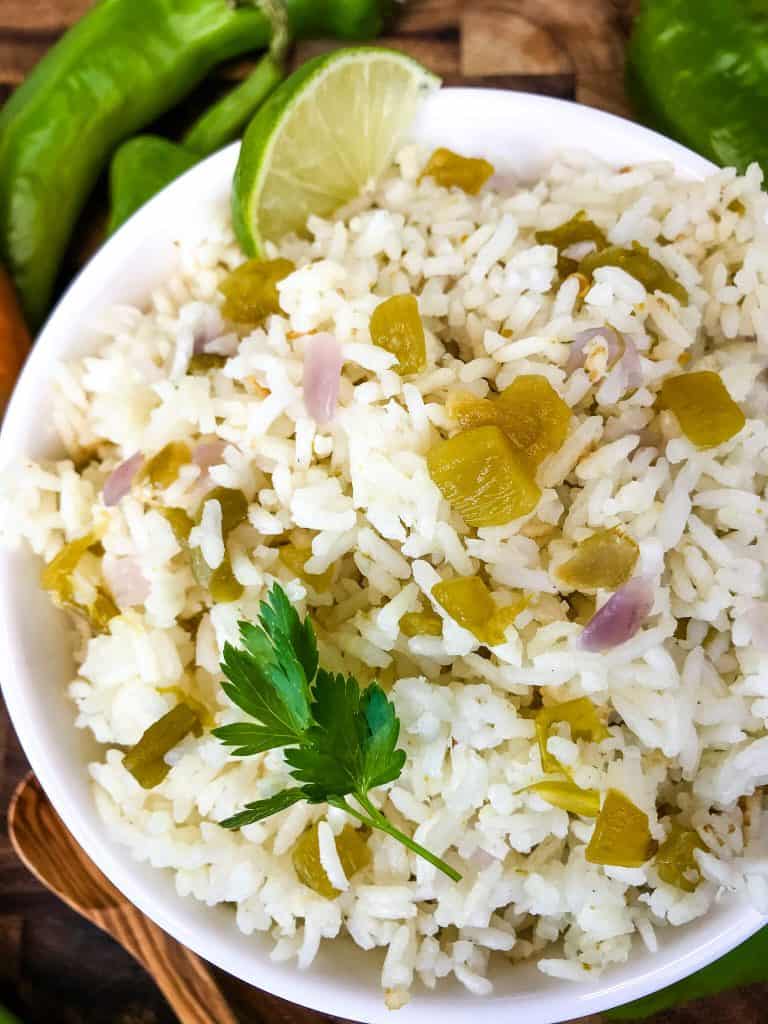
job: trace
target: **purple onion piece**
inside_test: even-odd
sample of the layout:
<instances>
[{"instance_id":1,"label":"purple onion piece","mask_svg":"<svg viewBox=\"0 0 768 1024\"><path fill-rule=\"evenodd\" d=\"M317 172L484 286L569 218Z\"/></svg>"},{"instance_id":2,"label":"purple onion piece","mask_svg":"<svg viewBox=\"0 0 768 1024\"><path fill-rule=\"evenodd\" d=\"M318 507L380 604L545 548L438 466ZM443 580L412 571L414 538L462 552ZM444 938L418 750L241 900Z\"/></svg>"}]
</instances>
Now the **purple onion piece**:
<instances>
[{"instance_id":1,"label":"purple onion piece","mask_svg":"<svg viewBox=\"0 0 768 1024\"><path fill-rule=\"evenodd\" d=\"M193 354L213 354L230 357L236 354L239 346L240 340L235 334L218 334L212 338L195 336L193 350Z\"/></svg>"},{"instance_id":2,"label":"purple onion piece","mask_svg":"<svg viewBox=\"0 0 768 1024\"><path fill-rule=\"evenodd\" d=\"M321 426L333 420L337 405L343 359L341 347L334 336L328 333L320 333L307 338L304 362L304 400L308 413Z\"/></svg>"},{"instance_id":3,"label":"purple onion piece","mask_svg":"<svg viewBox=\"0 0 768 1024\"><path fill-rule=\"evenodd\" d=\"M206 333L199 332L201 333L195 333L193 343L193 355L198 355L203 354L206 350L206 346L211 340Z\"/></svg>"},{"instance_id":4,"label":"purple onion piece","mask_svg":"<svg viewBox=\"0 0 768 1024\"><path fill-rule=\"evenodd\" d=\"M117 604L121 609L143 604L149 594L150 588L149 583L142 573L137 561L133 556L120 557L107 552L102 558L102 570L104 578Z\"/></svg>"},{"instance_id":5,"label":"purple onion piece","mask_svg":"<svg viewBox=\"0 0 768 1024\"><path fill-rule=\"evenodd\" d=\"M210 489L211 481L209 470L213 466L218 465L224 462L224 451L227 446L227 442L218 439L208 442L201 442L196 445L192 454L192 462L200 468L201 472L195 483L194 492L198 494L204 494Z\"/></svg>"},{"instance_id":6,"label":"purple onion piece","mask_svg":"<svg viewBox=\"0 0 768 1024\"><path fill-rule=\"evenodd\" d=\"M222 334L224 327L220 314L218 312L212 313L207 310L205 314L195 326L193 338L193 353L197 355L207 351L207 346L218 338Z\"/></svg>"},{"instance_id":7,"label":"purple onion piece","mask_svg":"<svg viewBox=\"0 0 768 1024\"><path fill-rule=\"evenodd\" d=\"M130 490L133 481L144 461L144 457L141 452L137 452L117 466L106 480L102 492L102 497L105 506L110 507L116 505Z\"/></svg>"},{"instance_id":8,"label":"purple onion piece","mask_svg":"<svg viewBox=\"0 0 768 1024\"><path fill-rule=\"evenodd\" d=\"M223 461L223 454L226 447L226 442L218 440L207 442L198 443L192 453L192 459L193 463L205 471L211 466L219 464Z\"/></svg>"},{"instance_id":9,"label":"purple onion piece","mask_svg":"<svg viewBox=\"0 0 768 1024\"><path fill-rule=\"evenodd\" d=\"M587 623L579 639L579 643L582 649L592 652L600 652L620 645L634 637L653 607L654 595L653 586L647 577L640 576L634 578L615 592Z\"/></svg>"},{"instance_id":10,"label":"purple onion piece","mask_svg":"<svg viewBox=\"0 0 768 1024\"><path fill-rule=\"evenodd\" d=\"M643 381L641 360L636 346L633 340L629 336L624 336L625 350L622 360L627 380L627 390L636 390L641 386Z\"/></svg>"},{"instance_id":11,"label":"purple onion piece","mask_svg":"<svg viewBox=\"0 0 768 1024\"><path fill-rule=\"evenodd\" d=\"M603 337L608 347L608 365L612 366L622 354L622 343L616 331L610 325L599 328L594 328L583 331L574 336L571 345L568 361L566 365L566 372L570 374L584 365L585 361L585 348L589 341L598 336Z\"/></svg>"}]
</instances>

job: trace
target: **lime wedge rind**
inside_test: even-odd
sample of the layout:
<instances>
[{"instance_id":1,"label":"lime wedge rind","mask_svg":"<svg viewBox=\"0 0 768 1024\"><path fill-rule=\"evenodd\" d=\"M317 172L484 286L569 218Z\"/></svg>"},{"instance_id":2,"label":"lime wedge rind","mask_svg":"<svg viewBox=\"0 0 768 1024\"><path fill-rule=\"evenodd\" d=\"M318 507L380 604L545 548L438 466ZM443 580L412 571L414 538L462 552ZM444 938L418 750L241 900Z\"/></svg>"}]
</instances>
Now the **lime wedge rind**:
<instances>
[{"instance_id":1,"label":"lime wedge rind","mask_svg":"<svg viewBox=\"0 0 768 1024\"><path fill-rule=\"evenodd\" d=\"M233 223L240 244L249 256L263 256L265 241L277 241L289 232L301 232L311 214L326 217L352 199L379 177L394 157L423 98L439 86L439 79L405 54L379 47L356 47L336 51L313 58L296 71L269 98L247 128L235 175L232 196Z\"/></svg>"}]
</instances>

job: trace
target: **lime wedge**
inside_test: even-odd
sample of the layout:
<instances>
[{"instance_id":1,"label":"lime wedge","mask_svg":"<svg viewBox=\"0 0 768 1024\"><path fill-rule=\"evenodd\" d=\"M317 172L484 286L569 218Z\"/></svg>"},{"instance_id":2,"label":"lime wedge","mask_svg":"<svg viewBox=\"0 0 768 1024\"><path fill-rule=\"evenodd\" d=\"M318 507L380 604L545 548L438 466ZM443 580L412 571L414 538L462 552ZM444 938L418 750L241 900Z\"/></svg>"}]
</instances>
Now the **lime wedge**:
<instances>
[{"instance_id":1,"label":"lime wedge","mask_svg":"<svg viewBox=\"0 0 768 1024\"><path fill-rule=\"evenodd\" d=\"M385 48L359 47L338 50L308 61L276 89L254 117L245 134L233 184L232 203L235 231L245 252L251 256L262 256L264 240L276 241L289 232L303 230L309 215L328 216L374 182L393 159L424 96L439 87L440 81L411 57Z\"/></svg>"}]
</instances>

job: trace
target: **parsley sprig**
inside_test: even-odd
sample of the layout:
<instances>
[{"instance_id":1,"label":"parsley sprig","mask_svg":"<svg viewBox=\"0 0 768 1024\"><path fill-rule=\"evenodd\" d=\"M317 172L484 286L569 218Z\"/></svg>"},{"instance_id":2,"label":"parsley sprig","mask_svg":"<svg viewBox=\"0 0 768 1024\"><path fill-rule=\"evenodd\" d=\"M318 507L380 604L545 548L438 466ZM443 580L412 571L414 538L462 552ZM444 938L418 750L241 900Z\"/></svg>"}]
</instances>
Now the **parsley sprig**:
<instances>
[{"instance_id":1,"label":"parsley sprig","mask_svg":"<svg viewBox=\"0 0 768 1024\"><path fill-rule=\"evenodd\" d=\"M298 786L286 788L268 798L248 803L242 811L219 823L227 829L237 829L261 820L304 800L310 803L326 803L345 811L371 828L384 831L457 882L462 875L393 825L368 797L369 791L399 778L407 755L397 748L400 725L394 706L376 682L363 689L354 677L331 672L319 667L316 637L308 616L302 621L281 587L275 583L260 608L259 625L240 621L241 648L226 643L221 667L228 680L221 684L230 700L254 719L216 728L213 733L240 758L284 747L284 757Z\"/></svg>"}]
</instances>

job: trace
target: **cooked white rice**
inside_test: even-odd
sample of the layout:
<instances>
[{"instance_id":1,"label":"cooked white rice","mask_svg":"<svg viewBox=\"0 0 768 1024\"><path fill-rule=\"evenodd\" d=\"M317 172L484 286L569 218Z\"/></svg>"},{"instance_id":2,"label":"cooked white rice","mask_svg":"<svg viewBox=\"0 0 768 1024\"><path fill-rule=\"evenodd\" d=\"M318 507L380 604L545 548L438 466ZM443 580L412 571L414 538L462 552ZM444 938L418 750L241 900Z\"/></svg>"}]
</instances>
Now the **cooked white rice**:
<instances>
[{"instance_id":1,"label":"cooked white rice","mask_svg":"<svg viewBox=\"0 0 768 1024\"><path fill-rule=\"evenodd\" d=\"M8 543L24 538L44 560L99 522L120 614L104 634L91 636L82 622L77 674L70 687L78 724L105 745L104 757L90 766L96 800L108 828L136 856L175 873L178 891L212 905L226 900L241 931L270 933L276 958L310 965L321 941L345 933L383 959L382 982L392 1006L403 1002L416 979L429 987L451 974L478 995L489 992L489 960L536 957L543 972L576 980L629 957L634 935L654 950L656 929L698 918L723 891L746 892L768 913L768 863L761 788L768 780L768 549L765 529L768 434L760 373L768 354L768 203L756 165L743 178L726 169L701 182L679 181L663 163L614 171L583 156L557 161L535 185L469 195L418 178L426 154L411 146L367 205L336 221L310 220L311 241L287 240L278 250L299 268L279 285L283 315L248 333L221 321L217 284L243 257L224 222L201 243L181 249L179 275L160 283L145 307L109 310L96 354L60 369L55 421L70 459L8 467L2 487L2 523ZM341 811L302 805L233 834L216 821L290 783L280 751L238 761L211 735L186 740L167 757L173 770L154 790L144 791L122 765L122 752L185 693L209 708L219 725L242 717L221 692L218 664L225 640L237 641L237 619L256 617L259 601L275 578L317 625L323 664L385 683L397 707L408 761L401 778L373 795L403 829L462 870L458 885L381 833L371 835L372 865L348 880L331 841L349 821ZM521 373L544 374L574 411L569 438L539 469L542 498L534 514L497 528L470 529L446 504L427 472L425 452L453 427L444 408L450 390L499 391ZM523 788L543 778L532 720L517 713L540 693L546 703L586 695L608 714L610 737L599 744L571 740L566 725L549 746L582 787L619 788L649 815L653 837L664 840L673 811L698 830L707 850L698 857L704 880L692 894L661 882L652 861L637 869L598 867L584 860L594 821L566 814ZM639 543L642 571L655 580L653 613L634 639L602 655L583 652L550 568L594 529L620 524ZM244 598L211 608L158 505L196 509L212 483L243 490L251 514L226 543ZM691 296L686 307L615 268L598 269L582 302L575 277L557 285L555 248L535 244L534 230L557 226L583 208L616 244L641 243L681 281ZM435 580L482 570L501 604L518 588L536 597L491 654L445 614L442 637L405 637L398 627L402 615L428 603ZM660 381L683 366L716 370L750 419L738 436L711 450L698 450L682 437L673 416L653 410ZM138 486L116 507L105 510L99 496L108 472L137 450L152 454L170 441L207 442L217 438L227 445L206 478L190 463L164 492ZM429 370L406 382L392 369L393 357L370 343L369 316L383 296L415 293L426 325ZM345 359L338 415L320 431L309 417L301 397L305 334L319 329L335 332ZM574 333L608 323L633 338L642 356L643 385L631 394L597 356L589 370L564 371ZM325 871L342 893L330 902L297 881L290 854L295 840L317 819ZM307 588L277 559L276 539L312 541L311 573L337 566L335 584L324 594ZM231 355L223 369L196 376L185 372L198 331L219 337L218 350ZM220 509L210 501L195 538L211 567L223 558ZM88 555L77 570L76 592L86 604L99 581L100 559Z\"/></svg>"}]
</instances>

